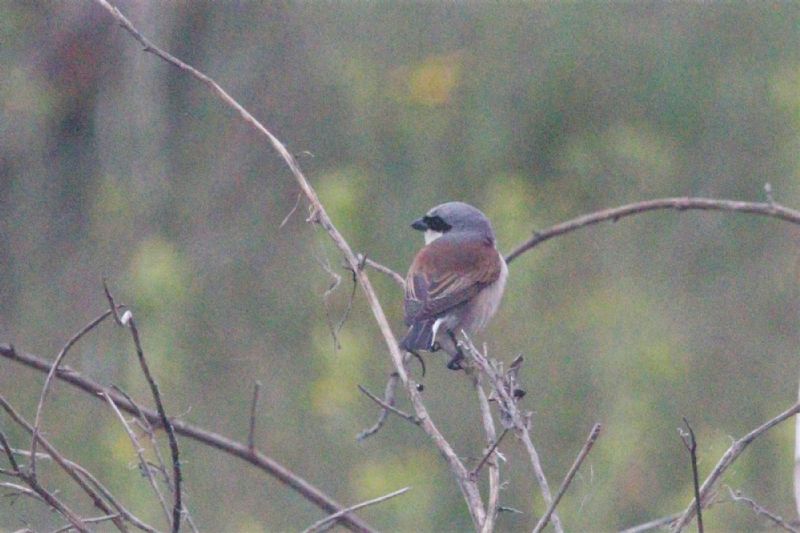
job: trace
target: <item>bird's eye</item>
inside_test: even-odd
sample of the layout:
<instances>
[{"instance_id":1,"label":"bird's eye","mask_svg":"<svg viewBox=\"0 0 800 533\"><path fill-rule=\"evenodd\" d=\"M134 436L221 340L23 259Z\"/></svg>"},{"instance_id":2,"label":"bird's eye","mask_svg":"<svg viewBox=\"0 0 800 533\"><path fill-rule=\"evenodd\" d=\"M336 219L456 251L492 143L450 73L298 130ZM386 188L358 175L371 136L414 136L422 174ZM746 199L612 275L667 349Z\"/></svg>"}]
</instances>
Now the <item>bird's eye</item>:
<instances>
[{"instance_id":1,"label":"bird's eye","mask_svg":"<svg viewBox=\"0 0 800 533\"><path fill-rule=\"evenodd\" d=\"M451 226L444 221L441 217L437 216L425 216L423 219L429 229L434 231L443 233L451 229Z\"/></svg>"}]
</instances>

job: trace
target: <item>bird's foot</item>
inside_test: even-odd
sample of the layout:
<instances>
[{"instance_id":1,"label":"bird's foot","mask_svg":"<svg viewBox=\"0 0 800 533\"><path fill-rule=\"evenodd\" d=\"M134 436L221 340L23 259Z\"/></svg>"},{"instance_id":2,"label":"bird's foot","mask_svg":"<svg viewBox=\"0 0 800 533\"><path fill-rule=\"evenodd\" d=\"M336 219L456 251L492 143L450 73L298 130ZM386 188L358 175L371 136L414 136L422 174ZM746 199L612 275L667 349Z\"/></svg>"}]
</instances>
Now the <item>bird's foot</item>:
<instances>
[{"instance_id":1,"label":"bird's foot","mask_svg":"<svg viewBox=\"0 0 800 533\"><path fill-rule=\"evenodd\" d=\"M457 353L448 361L447 366L448 369L456 371L461 370L464 368L461 363L464 359L464 355L459 348Z\"/></svg>"}]
</instances>

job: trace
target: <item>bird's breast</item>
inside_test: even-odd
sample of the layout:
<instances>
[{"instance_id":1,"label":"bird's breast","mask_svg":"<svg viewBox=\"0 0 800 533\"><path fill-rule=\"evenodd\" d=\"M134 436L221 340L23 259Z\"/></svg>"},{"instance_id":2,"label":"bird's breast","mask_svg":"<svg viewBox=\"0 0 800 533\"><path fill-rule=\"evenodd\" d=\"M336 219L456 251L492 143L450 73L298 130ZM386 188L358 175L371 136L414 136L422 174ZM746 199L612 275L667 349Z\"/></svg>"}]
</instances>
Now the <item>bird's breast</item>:
<instances>
[{"instance_id":1,"label":"bird's breast","mask_svg":"<svg viewBox=\"0 0 800 533\"><path fill-rule=\"evenodd\" d=\"M483 329L487 324L499 307L504 291L508 273L507 265L501 255L501 271L498 279L481 290L474 298L463 324L468 331L477 331Z\"/></svg>"}]
</instances>

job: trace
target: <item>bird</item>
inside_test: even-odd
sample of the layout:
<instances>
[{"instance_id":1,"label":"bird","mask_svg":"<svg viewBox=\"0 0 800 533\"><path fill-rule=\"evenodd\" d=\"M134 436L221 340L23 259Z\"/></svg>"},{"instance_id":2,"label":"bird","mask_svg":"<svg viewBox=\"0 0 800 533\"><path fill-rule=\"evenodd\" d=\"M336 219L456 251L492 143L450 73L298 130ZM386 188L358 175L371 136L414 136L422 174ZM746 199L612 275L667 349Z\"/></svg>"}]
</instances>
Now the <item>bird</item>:
<instances>
[{"instance_id":1,"label":"bird","mask_svg":"<svg viewBox=\"0 0 800 533\"><path fill-rule=\"evenodd\" d=\"M482 329L497 311L504 292L508 271L506 262L496 247L496 236L489 219L478 209L466 203L453 201L435 206L410 225L413 229L424 232L425 244L414 257L406 278L404 301L404 318L408 331L399 344L402 349L418 358L422 362L417 350L433 352L443 349L450 357L446 367L452 370L461 370L464 355L456 337L463 332L470 335Z\"/></svg>"}]
</instances>

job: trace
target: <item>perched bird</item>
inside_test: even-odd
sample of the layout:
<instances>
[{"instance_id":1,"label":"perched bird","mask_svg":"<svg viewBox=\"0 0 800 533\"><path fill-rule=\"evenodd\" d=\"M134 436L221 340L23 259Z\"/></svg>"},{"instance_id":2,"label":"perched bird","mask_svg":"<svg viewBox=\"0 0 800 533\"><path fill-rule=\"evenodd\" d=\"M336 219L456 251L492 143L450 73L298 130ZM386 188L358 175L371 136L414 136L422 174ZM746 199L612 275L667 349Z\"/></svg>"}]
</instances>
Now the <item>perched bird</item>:
<instances>
[{"instance_id":1,"label":"perched bird","mask_svg":"<svg viewBox=\"0 0 800 533\"><path fill-rule=\"evenodd\" d=\"M508 271L506 262L495 246L495 234L489 220L481 211L470 205L460 202L449 202L434 207L423 217L413 222L411 227L424 233L426 245L415 256L407 275L404 304L404 318L409 330L400 343L401 348L418 357L417 350L434 351L444 349L450 356L447 368L459 371L464 356L456 338L463 330L468 336L483 328L496 311L502 298Z\"/></svg>"}]
</instances>

